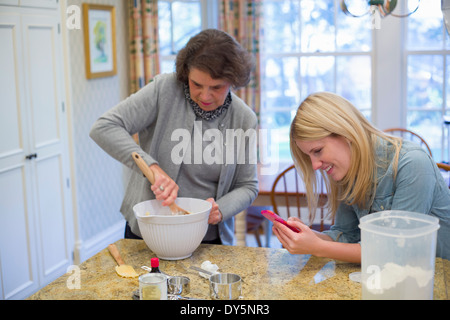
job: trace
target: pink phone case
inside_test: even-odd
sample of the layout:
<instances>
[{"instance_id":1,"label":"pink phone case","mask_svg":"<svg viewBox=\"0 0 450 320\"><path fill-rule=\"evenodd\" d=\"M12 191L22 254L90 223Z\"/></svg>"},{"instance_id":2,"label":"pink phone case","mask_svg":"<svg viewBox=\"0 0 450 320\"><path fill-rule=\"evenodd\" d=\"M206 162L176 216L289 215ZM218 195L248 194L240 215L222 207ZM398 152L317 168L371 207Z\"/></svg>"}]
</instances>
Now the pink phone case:
<instances>
[{"instance_id":1,"label":"pink phone case","mask_svg":"<svg viewBox=\"0 0 450 320\"><path fill-rule=\"evenodd\" d=\"M262 213L261 214L268 219L273 222L275 221L279 222L283 224L289 228L293 231L299 234L300 230L287 224L287 222L278 215L273 212L269 210L264 210L260 212Z\"/></svg>"}]
</instances>

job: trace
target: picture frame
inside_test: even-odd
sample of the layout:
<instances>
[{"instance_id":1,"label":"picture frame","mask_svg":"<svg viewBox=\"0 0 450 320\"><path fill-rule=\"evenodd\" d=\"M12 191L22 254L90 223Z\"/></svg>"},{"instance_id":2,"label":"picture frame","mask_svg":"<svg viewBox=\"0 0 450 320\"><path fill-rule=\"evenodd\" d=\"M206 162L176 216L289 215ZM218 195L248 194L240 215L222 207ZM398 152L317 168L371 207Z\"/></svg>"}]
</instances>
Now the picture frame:
<instances>
[{"instance_id":1,"label":"picture frame","mask_svg":"<svg viewBox=\"0 0 450 320\"><path fill-rule=\"evenodd\" d=\"M87 79L91 79L112 76L117 73L116 32L116 15L115 6L99 5L83 3L83 21L84 33L85 57L86 75Z\"/></svg>"}]
</instances>

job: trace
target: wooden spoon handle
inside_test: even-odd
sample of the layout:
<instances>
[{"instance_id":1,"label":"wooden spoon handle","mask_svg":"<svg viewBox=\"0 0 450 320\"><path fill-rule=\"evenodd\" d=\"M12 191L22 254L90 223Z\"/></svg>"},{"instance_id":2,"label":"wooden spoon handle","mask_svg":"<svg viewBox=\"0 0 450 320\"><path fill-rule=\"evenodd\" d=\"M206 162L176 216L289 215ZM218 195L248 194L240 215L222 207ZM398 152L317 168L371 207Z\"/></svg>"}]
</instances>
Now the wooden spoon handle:
<instances>
[{"instance_id":1,"label":"wooden spoon handle","mask_svg":"<svg viewBox=\"0 0 450 320\"><path fill-rule=\"evenodd\" d=\"M150 182L153 185L155 183L155 179L154 175L152 171L147 164L142 158L140 155L135 152L132 152L132 157L135 162L140 169ZM173 202L173 203L168 206L170 207L171 211L176 213L180 212L184 214L189 214L189 212L181 208Z\"/></svg>"},{"instance_id":2,"label":"wooden spoon handle","mask_svg":"<svg viewBox=\"0 0 450 320\"><path fill-rule=\"evenodd\" d=\"M118 264L120 266L125 264L118 250L118 249L115 244L109 244L108 247L108 249L111 254L114 258Z\"/></svg>"},{"instance_id":3,"label":"wooden spoon handle","mask_svg":"<svg viewBox=\"0 0 450 320\"><path fill-rule=\"evenodd\" d=\"M135 162L140 169L150 182L153 185L155 183L155 179L154 175L152 171L147 164L138 153L134 152L132 153L132 157Z\"/></svg>"}]
</instances>

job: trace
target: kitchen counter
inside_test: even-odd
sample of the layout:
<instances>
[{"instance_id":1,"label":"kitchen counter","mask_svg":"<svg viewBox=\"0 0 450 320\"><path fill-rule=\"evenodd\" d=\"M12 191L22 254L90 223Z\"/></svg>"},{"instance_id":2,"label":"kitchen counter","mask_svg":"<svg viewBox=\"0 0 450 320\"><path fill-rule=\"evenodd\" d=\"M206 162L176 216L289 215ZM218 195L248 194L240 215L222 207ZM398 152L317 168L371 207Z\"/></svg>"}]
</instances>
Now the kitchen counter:
<instances>
[{"instance_id":1,"label":"kitchen counter","mask_svg":"<svg viewBox=\"0 0 450 320\"><path fill-rule=\"evenodd\" d=\"M179 275L188 276L191 281L189 298L209 299L209 281L200 276L197 271L190 269L191 265L199 267L203 261L208 260L220 267L219 271L239 274L243 279L243 300L260 300L346 299L361 299L361 284L349 279L349 273L360 272L360 265L306 255L293 255L283 249L260 248L201 244L190 258L172 261L160 260L160 270L172 276ZM49 299L78 300L82 299L131 300L133 291L138 289L138 279L120 278L115 271L116 262L106 248L80 265L75 270L64 275L28 298L29 300ZM146 273L140 267L144 265L150 266L150 259L156 255L148 248L143 240L123 239L115 242L125 263L133 266L138 273ZM436 259L434 286L434 299L441 300L449 299L450 277L450 260Z\"/></svg>"}]
</instances>

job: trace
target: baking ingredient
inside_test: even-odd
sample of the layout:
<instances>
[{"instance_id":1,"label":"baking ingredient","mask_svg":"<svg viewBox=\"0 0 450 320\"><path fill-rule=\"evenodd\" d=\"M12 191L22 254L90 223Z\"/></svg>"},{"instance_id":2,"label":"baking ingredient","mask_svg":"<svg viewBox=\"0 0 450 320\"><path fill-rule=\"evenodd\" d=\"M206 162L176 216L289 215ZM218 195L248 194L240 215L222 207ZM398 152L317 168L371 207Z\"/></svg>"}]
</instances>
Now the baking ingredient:
<instances>
[{"instance_id":1,"label":"baking ingredient","mask_svg":"<svg viewBox=\"0 0 450 320\"><path fill-rule=\"evenodd\" d=\"M218 264L212 264L209 260L205 260L207 261L202 262L201 267L201 269L203 269L212 273L217 273L217 270L220 268L216 265ZM210 277L210 275L201 272L198 274L203 277L209 279Z\"/></svg>"},{"instance_id":2,"label":"baking ingredient","mask_svg":"<svg viewBox=\"0 0 450 320\"><path fill-rule=\"evenodd\" d=\"M363 283L363 295L369 299L429 299L429 293L433 291L433 280L434 274L433 270L425 270L421 268L408 265L404 266L389 262L384 265L382 270L376 271Z\"/></svg>"},{"instance_id":3,"label":"baking ingredient","mask_svg":"<svg viewBox=\"0 0 450 320\"><path fill-rule=\"evenodd\" d=\"M159 259L157 258L152 258L151 261L151 269L150 273L161 273L160 269L159 268Z\"/></svg>"},{"instance_id":4,"label":"baking ingredient","mask_svg":"<svg viewBox=\"0 0 450 320\"><path fill-rule=\"evenodd\" d=\"M147 286L142 288L142 300L161 300L161 291L159 287L157 286Z\"/></svg>"}]
</instances>

